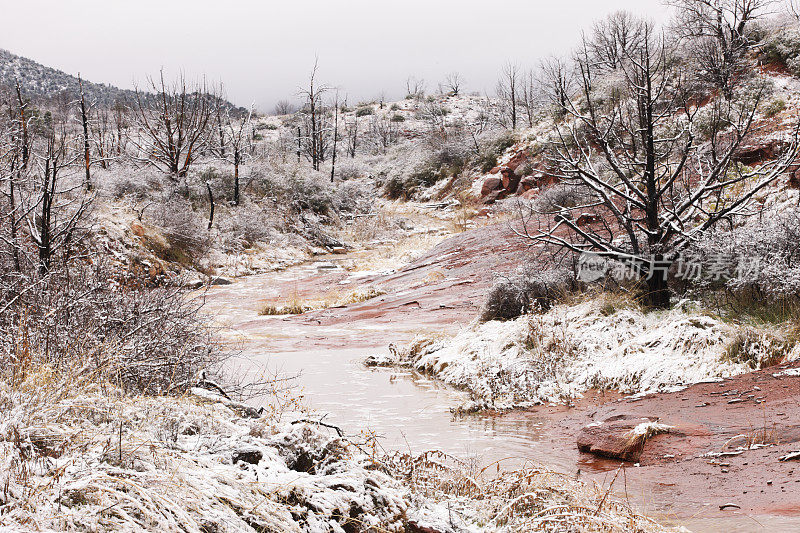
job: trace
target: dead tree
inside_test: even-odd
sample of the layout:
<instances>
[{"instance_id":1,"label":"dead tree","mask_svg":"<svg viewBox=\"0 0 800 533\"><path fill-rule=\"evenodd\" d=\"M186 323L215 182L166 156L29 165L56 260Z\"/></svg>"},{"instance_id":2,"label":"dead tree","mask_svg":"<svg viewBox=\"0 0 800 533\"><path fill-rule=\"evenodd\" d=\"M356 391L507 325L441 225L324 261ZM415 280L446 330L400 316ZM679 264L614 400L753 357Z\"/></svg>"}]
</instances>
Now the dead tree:
<instances>
[{"instance_id":1,"label":"dead tree","mask_svg":"<svg viewBox=\"0 0 800 533\"><path fill-rule=\"evenodd\" d=\"M406 80L406 98L412 98L416 100L420 99L424 96L425 92L425 83L424 79L416 78L410 75Z\"/></svg>"},{"instance_id":2,"label":"dead tree","mask_svg":"<svg viewBox=\"0 0 800 533\"><path fill-rule=\"evenodd\" d=\"M225 159L234 165L234 186L233 203L238 206L240 202L240 168L250 154L247 148L251 138L252 122L252 107L247 115L237 121L231 115L229 111L225 113L225 127L232 153Z\"/></svg>"},{"instance_id":3,"label":"dead tree","mask_svg":"<svg viewBox=\"0 0 800 533\"><path fill-rule=\"evenodd\" d=\"M81 76L78 73L79 91L79 100L80 116L83 133L83 150L85 174L85 181L84 185L87 191L92 190L92 185L90 172L91 162L91 157L89 131L89 110L86 103Z\"/></svg>"},{"instance_id":4,"label":"dead tree","mask_svg":"<svg viewBox=\"0 0 800 533\"><path fill-rule=\"evenodd\" d=\"M573 88L574 78L569 66L563 59L556 57L550 57L545 59L540 63L541 81L543 92L549 100L553 103L557 114L562 114L567 107L569 102L569 96Z\"/></svg>"},{"instance_id":5,"label":"dead tree","mask_svg":"<svg viewBox=\"0 0 800 533\"><path fill-rule=\"evenodd\" d=\"M28 118L26 115L27 102L23 98L21 88L18 80L16 83L16 91L21 138L21 166L23 169L27 168L29 160L29 147L28 124Z\"/></svg>"},{"instance_id":6,"label":"dead tree","mask_svg":"<svg viewBox=\"0 0 800 533\"><path fill-rule=\"evenodd\" d=\"M28 233L37 250L39 275L44 276L50 271L52 259L58 251L66 249L74 239L74 232L81 230L80 225L91 203L92 197L83 192L82 185L70 185L68 181L63 179L63 174L73 168L78 156L70 151L70 141L64 119L57 119L56 123L45 126L45 130L41 153L37 155L37 171L32 182L22 194L22 215L25 217Z\"/></svg>"},{"instance_id":7,"label":"dead tree","mask_svg":"<svg viewBox=\"0 0 800 533\"><path fill-rule=\"evenodd\" d=\"M279 100L276 104L273 113L279 116L288 115L294 113L296 110L295 106L287 100Z\"/></svg>"},{"instance_id":8,"label":"dead tree","mask_svg":"<svg viewBox=\"0 0 800 533\"><path fill-rule=\"evenodd\" d=\"M327 147L327 129L324 119L325 112L323 98L329 87L317 83L316 78L318 64L316 60L310 76L308 89L300 91L307 103L301 111L304 118L305 132L306 152L314 170L319 170L321 164L324 160Z\"/></svg>"},{"instance_id":9,"label":"dead tree","mask_svg":"<svg viewBox=\"0 0 800 533\"><path fill-rule=\"evenodd\" d=\"M615 70L621 67L629 51L634 50L640 45L644 29L641 21L627 11L617 11L593 25L591 37L587 42L593 60L601 67L608 70Z\"/></svg>"},{"instance_id":10,"label":"dead tree","mask_svg":"<svg viewBox=\"0 0 800 533\"><path fill-rule=\"evenodd\" d=\"M450 95L455 96L459 95L463 86L464 81L462 75L457 72L452 72L445 77L444 86Z\"/></svg>"},{"instance_id":11,"label":"dead tree","mask_svg":"<svg viewBox=\"0 0 800 533\"><path fill-rule=\"evenodd\" d=\"M517 126L518 85L519 79L519 68L516 64L509 62L503 68L497 84L497 95L502 103L501 124L511 127L509 129L515 130Z\"/></svg>"},{"instance_id":12,"label":"dead tree","mask_svg":"<svg viewBox=\"0 0 800 533\"><path fill-rule=\"evenodd\" d=\"M180 76L174 85L166 85L162 71L157 82L151 78L149 82L155 98L136 90L136 101L133 107L133 119L138 131L133 143L139 148L140 158L171 176L175 179L186 176L195 158L208 145L208 132L215 96L209 94L207 87L204 83L188 86L184 77Z\"/></svg>"},{"instance_id":13,"label":"dead tree","mask_svg":"<svg viewBox=\"0 0 800 533\"><path fill-rule=\"evenodd\" d=\"M734 80L746 70L746 53L750 44L748 32L751 23L764 15L774 0L669 0L668 3L676 8L677 16L675 31L684 38L691 56L698 62L704 79L722 92L727 99L733 98Z\"/></svg>"},{"instance_id":14,"label":"dead tree","mask_svg":"<svg viewBox=\"0 0 800 533\"><path fill-rule=\"evenodd\" d=\"M591 87L598 64L577 57L578 89L569 97L563 111L566 119L554 127L549 148L550 161L562 182L580 191L585 200L558 209L555 216L532 212L525 218L522 234L535 241L575 253L590 252L627 265L646 283L645 302L653 307L667 307L671 298L666 275L684 247L718 223L751 213L756 195L780 176L798 155L796 125L778 159L750 168L735 163L735 154L752 133L755 111L762 95L736 102L720 99L714 104L708 141L695 138L696 105L680 79L671 75L671 51L649 25L644 25L641 44L626 52L621 68L625 78L625 90L611 103Z\"/></svg>"},{"instance_id":15,"label":"dead tree","mask_svg":"<svg viewBox=\"0 0 800 533\"><path fill-rule=\"evenodd\" d=\"M334 102L334 118L333 141L332 153L331 170L330 179L332 184L334 182L337 153L337 144L339 136L339 105L338 90Z\"/></svg>"},{"instance_id":16,"label":"dead tree","mask_svg":"<svg viewBox=\"0 0 800 533\"><path fill-rule=\"evenodd\" d=\"M359 141L359 125L358 116L354 115L352 123L345 122L345 137L347 145L347 152L351 158L355 158Z\"/></svg>"}]
</instances>

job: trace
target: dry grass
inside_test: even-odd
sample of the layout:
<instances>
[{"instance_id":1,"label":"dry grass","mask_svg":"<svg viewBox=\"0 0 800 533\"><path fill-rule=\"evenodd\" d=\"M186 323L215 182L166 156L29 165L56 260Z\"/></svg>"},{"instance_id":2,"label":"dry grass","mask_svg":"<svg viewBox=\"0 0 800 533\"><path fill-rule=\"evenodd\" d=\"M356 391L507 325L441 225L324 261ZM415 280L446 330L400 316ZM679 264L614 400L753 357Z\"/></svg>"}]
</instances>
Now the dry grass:
<instances>
[{"instance_id":1,"label":"dry grass","mask_svg":"<svg viewBox=\"0 0 800 533\"><path fill-rule=\"evenodd\" d=\"M302 301L296 297L294 297L282 306L271 302L264 304L258 314L262 316L266 316L300 314L313 310L325 309L335 307L340 307L364 302L387 293L380 288L368 286L370 287L361 287L347 291L336 290L330 292L320 299L314 300Z\"/></svg>"},{"instance_id":2,"label":"dry grass","mask_svg":"<svg viewBox=\"0 0 800 533\"><path fill-rule=\"evenodd\" d=\"M385 467L393 476L402 475L417 497L446 506L450 512L446 523L440 523L434 529L449 528L456 531L474 524L486 530L525 531L557 531L651 532L667 530L654 521L636 512L628 505L610 496L614 483L606 487L583 483L571 476L556 472L538 465L529 465L517 470L501 472L499 463L494 463L480 469L443 452L430 451L417 456L395 454L387 458Z\"/></svg>"}]
</instances>

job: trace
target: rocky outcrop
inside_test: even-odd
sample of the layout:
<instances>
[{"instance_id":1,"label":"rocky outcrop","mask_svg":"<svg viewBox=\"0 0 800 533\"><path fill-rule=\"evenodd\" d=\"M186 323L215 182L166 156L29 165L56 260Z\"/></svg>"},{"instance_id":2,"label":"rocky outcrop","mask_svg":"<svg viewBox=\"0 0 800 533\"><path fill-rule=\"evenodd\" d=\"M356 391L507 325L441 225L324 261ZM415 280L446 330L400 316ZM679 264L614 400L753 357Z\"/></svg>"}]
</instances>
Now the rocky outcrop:
<instances>
[{"instance_id":1,"label":"rocky outcrop","mask_svg":"<svg viewBox=\"0 0 800 533\"><path fill-rule=\"evenodd\" d=\"M782 150L787 146L785 142L779 141L774 139L743 145L736 150L732 157L733 161L746 165L752 165L757 164L777 158Z\"/></svg>"}]
</instances>

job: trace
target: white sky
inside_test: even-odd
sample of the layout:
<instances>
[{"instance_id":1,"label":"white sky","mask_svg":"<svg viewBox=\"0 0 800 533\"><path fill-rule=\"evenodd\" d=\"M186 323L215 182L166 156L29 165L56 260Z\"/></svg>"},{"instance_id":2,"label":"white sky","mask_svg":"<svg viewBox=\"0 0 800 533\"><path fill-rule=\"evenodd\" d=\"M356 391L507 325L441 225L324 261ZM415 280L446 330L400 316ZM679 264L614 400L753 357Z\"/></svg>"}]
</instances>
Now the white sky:
<instances>
[{"instance_id":1,"label":"white sky","mask_svg":"<svg viewBox=\"0 0 800 533\"><path fill-rule=\"evenodd\" d=\"M0 33L0 47L75 75L79 70L85 79L127 88L163 67L168 76L183 70L190 78L205 75L210 82L224 81L228 97L238 105L255 105L268 112L279 98L294 99L318 55L320 80L348 94L350 103L373 97L384 91L390 99L402 98L408 75L424 78L430 91L452 70L463 74L467 91L493 91L499 69L510 59L525 67L535 65L540 57L568 52L594 20L620 8L659 21L669 13L659 0L401 0L285 0L213 0L0 0L0 13L6 21L28 20L26 24L6 23Z\"/></svg>"}]
</instances>

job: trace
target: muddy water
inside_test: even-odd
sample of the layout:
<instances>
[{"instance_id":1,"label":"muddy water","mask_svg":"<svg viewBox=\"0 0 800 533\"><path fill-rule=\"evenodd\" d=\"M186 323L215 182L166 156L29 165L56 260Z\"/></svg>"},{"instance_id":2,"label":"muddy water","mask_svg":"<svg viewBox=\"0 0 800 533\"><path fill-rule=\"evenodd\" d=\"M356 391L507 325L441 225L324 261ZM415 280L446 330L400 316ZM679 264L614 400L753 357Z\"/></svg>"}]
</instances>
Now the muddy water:
<instances>
[{"instance_id":1,"label":"muddy water","mask_svg":"<svg viewBox=\"0 0 800 533\"><path fill-rule=\"evenodd\" d=\"M576 472L602 483L616 464L588 459L579 455L573 442L548 434L547 427L555 424L564 408L556 407L542 412L541 416L493 415L453 416L449 410L466 399L462 393L419 374L393 369L370 369L361 364L365 357L374 354L387 354L389 342L401 343L412 338L415 333L436 329L429 325L383 322L378 325L362 320L327 327L312 319L305 320L301 317L259 316L258 311L266 301L285 299L288 290L297 296L325 292L331 264L308 264L283 272L247 277L227 286L212 288L206 295L206 310L240 352L229 364L232 370L255 379L264 373L297 376L298 392L325 422L342 428L347 435L359 436L367 432L377 435L384 450L419 452L436 449L485 466L498 460L503 467L513 468L530 461L564 472ZM749 517L733 513L727 518L711 518L694 504L689 511L677 495L670 492L669 485L638 479L634 468L629 470L626 491L618 490L617 497L626 497L640 509L668 524L683 525L694 531L798 531L797 520L778 517ZM460 326L453 324L440 324L438 330L453 332Z\"/></svg>"}]
</instances>

